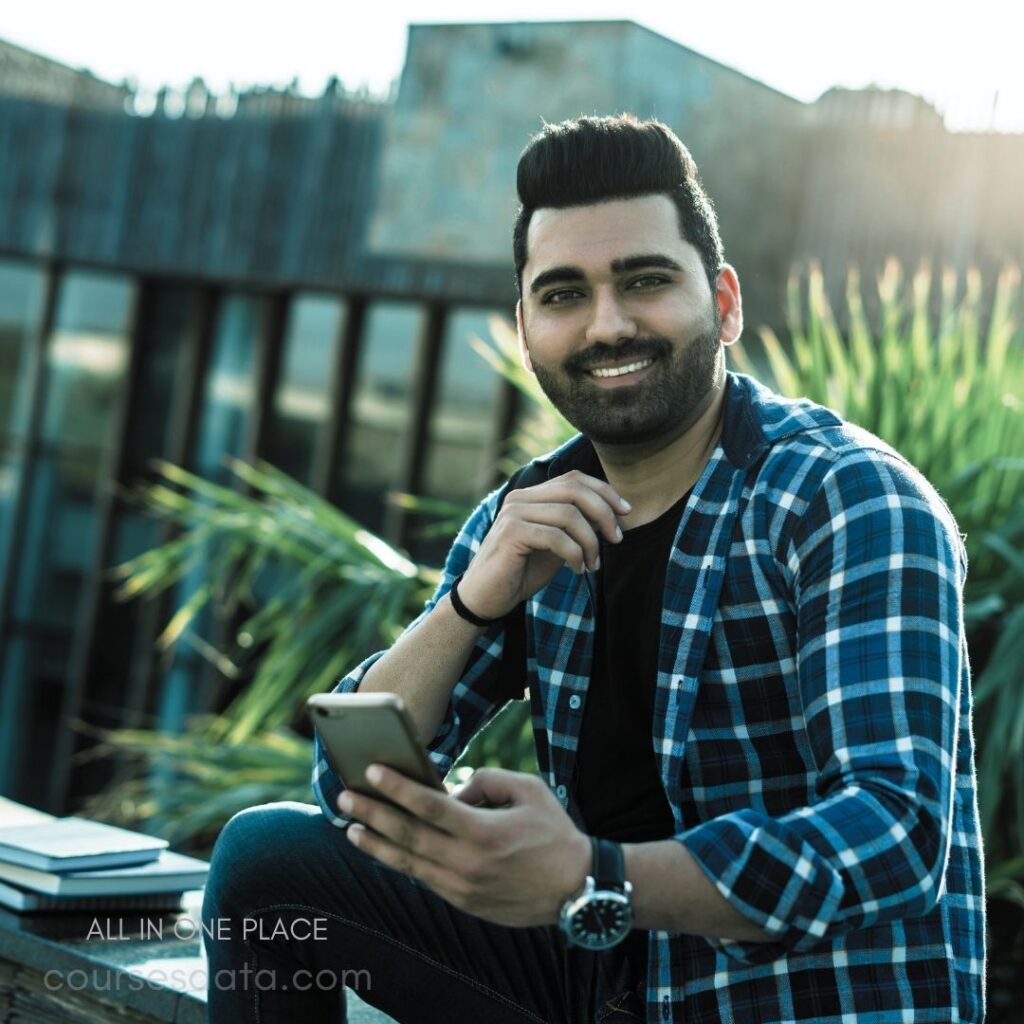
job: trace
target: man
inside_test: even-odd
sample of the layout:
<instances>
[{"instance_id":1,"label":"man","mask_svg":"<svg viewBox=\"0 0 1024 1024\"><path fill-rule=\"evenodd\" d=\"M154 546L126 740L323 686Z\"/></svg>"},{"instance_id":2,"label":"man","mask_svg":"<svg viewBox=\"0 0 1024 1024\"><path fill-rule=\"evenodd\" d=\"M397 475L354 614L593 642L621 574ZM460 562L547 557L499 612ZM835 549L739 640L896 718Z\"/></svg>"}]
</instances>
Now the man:
<instances>
[{"instance_id":1,"label":"man","mask_svg":"<svg viewBox=\"0 0 1024 1024\"><path fill-rule=\"evenodd\" d=\"M523 360L581 436L531 467L521 486L488 496L461 530L428 608L388 652L371 657L340 682L338 690L391 691L404 699L441 773L508 699L529 688L541 778L483 769L455 796L445 796L382 768L375 784L390 803L343 791L318 747L313 788L326 820L297 805L260 808L234 818L219 840L206 915L321 914L331 922L327 942L250 942L247 963L281 971L366 968L373 980L363 996L401 1020L783 1022L981 1021L983 1014L983 879L973 774L968 668L962 619L963 547L949 511L919 474L881 441L807 401L787 401L724 368L723 351L742 331L739 280L723 259L716 220L688 152L664 125L622 117L548 125L523 153L517 178L522 208L513 237L520 291L517 315ZM337 991L247 993L241 1011L211 984L211 1020L329 1019L340 1007ZM211 970L238 962L238 944L210 942Z\"/></svg>"}]
</instances>

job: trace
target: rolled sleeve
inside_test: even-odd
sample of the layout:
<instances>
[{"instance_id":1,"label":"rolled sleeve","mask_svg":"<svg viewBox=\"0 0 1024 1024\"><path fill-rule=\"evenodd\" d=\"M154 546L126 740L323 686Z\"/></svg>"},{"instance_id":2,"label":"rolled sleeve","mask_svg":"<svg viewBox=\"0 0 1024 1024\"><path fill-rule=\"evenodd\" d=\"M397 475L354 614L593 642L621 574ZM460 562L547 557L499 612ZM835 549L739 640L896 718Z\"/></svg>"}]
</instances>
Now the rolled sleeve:
<instances>
[{"instance_id":1,"label":"rolled sleeve","mask_svg":"<svg viewBox=\"0 0 1024 1024\"><path fill-rule=\"evenodd\" d=\"M449 700L442 723L427 748L428 756L443 779L472 737L508 701L501 670L505 631L501 623L497 623L478 638ZM449 552L440 582L421 613L406 629L406 633L415 629L428 615L450 589L454 579L465 571L494 519L499 491L494 491L474 512L460 531ZM353 820L338 810L337 801L344 787L328 761L317 734L314 739L312 786L316 801L331 824L343 829ZM379 651L370 656L339 681L331 692L347 693L356 691L369 668L387 652Z\"/></svg>"},{"instance_id":2,"label":"rolled sleeve","mask_svg":"<svg viewBox=\"0 0 1024 1024\"><path fill-rule=\"evenodd\" d=\"M712 941L721 950L748 963L773 959L783 950L806 952L833 935L897 918L924 915L940 897L951 842L959 702L963 661L962 591L965 562L961 540L947 508L918 473L887 452L868 450L839 456L794 531L788 559L797 607L797 683L807 739L816 767L813 801L777 818L749 808L715 818L677 836L730 903L777 941L763 944Z\"/></svg>"}]
</instances>

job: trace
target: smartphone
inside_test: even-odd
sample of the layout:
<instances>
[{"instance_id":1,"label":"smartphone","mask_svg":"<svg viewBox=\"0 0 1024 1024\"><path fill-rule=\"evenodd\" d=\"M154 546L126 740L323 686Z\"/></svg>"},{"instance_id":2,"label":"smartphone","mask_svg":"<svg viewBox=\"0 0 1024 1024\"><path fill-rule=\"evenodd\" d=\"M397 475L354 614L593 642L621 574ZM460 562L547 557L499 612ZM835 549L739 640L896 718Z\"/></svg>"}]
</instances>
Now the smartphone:
<instances>
[{"instance_id":1,"label":"smartphone","mask_svg":"<svg viewBox=\"0 0 1024 1024\"><path fill-rule=\"evenodd\" d=\"M374 762L386 765L423 784L444 792L444 787L417 736L415 727L403 701L392 693L315 694L307 700L307 706L331 766L347 788L381 799L381 795L365 779L365 769Z\"/></svg>"}]
</instances>

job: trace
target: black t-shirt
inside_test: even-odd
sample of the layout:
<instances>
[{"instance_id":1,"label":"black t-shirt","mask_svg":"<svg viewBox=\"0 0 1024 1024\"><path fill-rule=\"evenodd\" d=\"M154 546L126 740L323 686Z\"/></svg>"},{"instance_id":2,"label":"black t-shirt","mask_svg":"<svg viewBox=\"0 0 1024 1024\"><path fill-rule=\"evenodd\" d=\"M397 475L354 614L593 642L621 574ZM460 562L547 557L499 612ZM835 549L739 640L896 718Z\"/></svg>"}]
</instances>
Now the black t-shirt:
<instances>
[{"instance_id":1,"label":"black t-shirt","mask_svg":"<svg viewBox=\"0 0 1024 1024\"><path fill-rule=\"evenodd\" d=\"M653 715L657 675L658 647L666 564L689 492L656 520L625 532L619 544L602 543L598 583L593 667L587 694L575 772L576 797L589 834L624 842L641 842L669 838L674 832L673 816L662 785L653 748Z\"/></svg>"}]
</instances>

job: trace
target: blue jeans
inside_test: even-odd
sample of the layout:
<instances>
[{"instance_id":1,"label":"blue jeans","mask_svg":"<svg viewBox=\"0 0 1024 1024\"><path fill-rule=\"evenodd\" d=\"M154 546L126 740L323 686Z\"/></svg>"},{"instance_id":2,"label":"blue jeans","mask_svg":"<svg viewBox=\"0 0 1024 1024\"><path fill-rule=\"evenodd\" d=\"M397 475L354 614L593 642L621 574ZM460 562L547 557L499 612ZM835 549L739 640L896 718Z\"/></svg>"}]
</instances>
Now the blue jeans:
<instances>
[{"instance_id":1,"label":"blue jeans","mask_svg":"<svg viewBox=\"0 0 1024 1024\"><path fill-rule=\"evenodd\" d=\"M492 924L457 909L420 883L382 865L353 846L313 805L279 802L242 811L227 823L215 846L202 914L209 969L209 1024L330 1024L346 1022L345 986L400 1022L457 1022L581 1024L642 1021L647 932L634 932L627 942L602 954L567 947L557 927L511 928Z\"/></svg>"}]
</instances>

